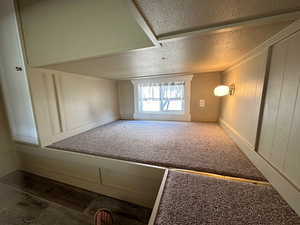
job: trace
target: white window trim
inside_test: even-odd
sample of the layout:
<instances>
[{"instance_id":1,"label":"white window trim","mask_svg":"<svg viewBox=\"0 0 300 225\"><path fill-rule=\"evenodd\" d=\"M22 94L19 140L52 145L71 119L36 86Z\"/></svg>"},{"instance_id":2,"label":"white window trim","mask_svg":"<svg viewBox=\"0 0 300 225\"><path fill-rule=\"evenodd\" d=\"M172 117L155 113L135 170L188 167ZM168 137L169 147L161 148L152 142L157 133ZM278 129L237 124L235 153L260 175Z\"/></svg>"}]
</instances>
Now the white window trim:
<instances>
[{"instance_id":1,"label":"white window trim","mask_svg":"<svg viewBox=\"0 0 300 225\"><path fill-rule=\"evenodd\" d=\"M181 75L164 77L148 78L139 78L131 80L133 84L134 88L134 113L133 118L139 120L163 120L186 121L191 121L190 107L191 89L191 81L193 77L192 73L191 75ZM138 111L138 84L152 82L150 81L157 82L167 82L184 81L185 83L185 90L184 111L182 112L151 112L147 113L141 112Z\"/></svg>"}]
</instances>

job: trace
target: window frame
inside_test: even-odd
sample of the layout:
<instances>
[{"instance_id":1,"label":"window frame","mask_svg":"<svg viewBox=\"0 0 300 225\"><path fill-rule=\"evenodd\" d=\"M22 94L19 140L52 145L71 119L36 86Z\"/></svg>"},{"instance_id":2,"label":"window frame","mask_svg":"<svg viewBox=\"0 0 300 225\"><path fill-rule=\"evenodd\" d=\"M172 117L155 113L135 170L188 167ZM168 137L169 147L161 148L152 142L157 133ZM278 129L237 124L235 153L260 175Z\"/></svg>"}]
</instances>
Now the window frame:
<instances>
[{"instance_id":1,"label":"window frame","mask_svg":"<svg viewBox=\"0 0 300 225\"><path fill-rule=\"evenodd\" d=\"M153 78L139 78L131 80L134 86L134 113L133 118L135 119L166 120L189 121L191 120L190 109L191 83L193 76L194 75L180 75L176 76L161 77ZM168 83L170 82L184 82L184 91L183 110L157 111L141 111L140 103L138 93L138 87L140 84L155 83ZM161 98L158 99L161 100Z\"/></svg>"},{"instance_id":2,"label":"window frame","mask_svg":"<svg viewBox=\"0 0 300 225\"><path fill-rule=\"evenodd\" d=\"M144 113L161 114L184 114L185 110L185 98L184 96L184 99L175 98L171 98L168 100L182 100L183 104L182 106L182 110L163 110L163 100L168 98L164 98L162 95L162 91L161 90L163 85L158 85L160 90L159 89L160 97L158 98L151 98L151 100L155 101L155 100L160 102L160 111L146 111L142 110L142 103L140 99L138 97L138 112L140 113ZM185 92L185 82L184 80L183 89L184 94ZM161 84L165 83L163 82L161 82ZM183 95L185 96L185 94Z\"/></svg>"}]
</instances>

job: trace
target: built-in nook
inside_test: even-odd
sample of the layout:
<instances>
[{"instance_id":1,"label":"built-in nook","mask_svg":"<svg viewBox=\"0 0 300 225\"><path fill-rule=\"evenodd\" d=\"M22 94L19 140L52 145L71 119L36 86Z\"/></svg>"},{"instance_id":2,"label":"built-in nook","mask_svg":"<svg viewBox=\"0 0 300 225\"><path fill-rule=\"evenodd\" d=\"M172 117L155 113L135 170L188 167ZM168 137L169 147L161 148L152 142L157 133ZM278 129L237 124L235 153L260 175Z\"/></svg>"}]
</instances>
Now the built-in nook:
<instances>
[{"instance_id":1,"label":"built-in nook","mask_svg":"<svg viewBox=\"0 0 300 225\"><path fill-rule=\"evenodd\" d=\"M87 225L98 209L109 208L120 225L131 224L146 225L255 224L300 224L300 177L299 130L300 40L300 1L285 1L265 0L256 2L232 0L226 3L197 1L165 0L161 1L125 0L70 1L4 0L0 5L0 74L1 82L0 113L1 136L0 167L0 223L16 224L19 217L30 224L40 224L44 214L57 225L74 224Z\"/></svg>"}]
</instances>

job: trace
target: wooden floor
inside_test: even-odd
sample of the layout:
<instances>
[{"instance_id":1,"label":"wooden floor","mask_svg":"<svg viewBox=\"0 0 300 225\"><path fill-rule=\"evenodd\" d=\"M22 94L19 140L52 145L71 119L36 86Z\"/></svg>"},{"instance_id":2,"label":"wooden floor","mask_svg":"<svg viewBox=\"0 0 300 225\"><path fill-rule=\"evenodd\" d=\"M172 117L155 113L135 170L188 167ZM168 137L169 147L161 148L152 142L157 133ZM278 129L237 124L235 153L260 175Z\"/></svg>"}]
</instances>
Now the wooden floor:
<instances>
[{"instance_id":1,"label":"wooden floor","mask_svg":"<svg viewBox=\"0 0 300 225\"><path fill-rule=\"evenodd\" d=\"M95 211L100 208L106 208L111 210L116 224L121 225L143 225L147 224L151 213L151 209L146 208L112 198L87 191L28 173L20 171L17 171L0 179L0 224L3 225L80 225L91 225Z\"/></svg>"}]
</instances>

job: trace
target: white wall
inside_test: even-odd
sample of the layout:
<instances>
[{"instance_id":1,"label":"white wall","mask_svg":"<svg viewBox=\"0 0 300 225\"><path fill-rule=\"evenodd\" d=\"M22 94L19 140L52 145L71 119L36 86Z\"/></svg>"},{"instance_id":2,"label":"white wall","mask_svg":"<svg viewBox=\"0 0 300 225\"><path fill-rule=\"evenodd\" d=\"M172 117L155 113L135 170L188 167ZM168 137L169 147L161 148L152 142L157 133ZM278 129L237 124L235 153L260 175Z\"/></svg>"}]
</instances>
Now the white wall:
<instances>
[{"instance_id":1,"label":"white wall","mask_svg":"<svg viewBox=\"0 0 300 225\"><path fill-rule=\"evenodd\" d=\"M36 126L33 113L32 104L29 91L26 73L26 69L24 65L23 52L22 54L18 27L13 0L6 0L4 1L0 1L0 31L1 35L0 40L0 79L3 84L2 87L7 110L8 112L7 116L10 124L12 137L15 141L24 142L32 144L38 144L38 140ZM20 67L22 70L16 70L16 67Z\"/></svg>"},{"instance_id":2,"label":"white wall","mask_svg":"<svg viewBox=\"0 0 300 225\"><path fill-rule=\"evenodd\" d=\"M165 170L165 168L154 166L144 165L140 163L130 162L85 154L63 151L20 144L16 146L17 150L22 163L20 169L42 176L88 190L115 198L141 205L147 207L152 208L154 204Z\"/></svg>"},{"instance_id":3,"label":"white wall","mask_svg":"<svg viewBox=\"0 0 300 225\"><path fill-rule=\"evenodd\" d=\"M43 1L31 0L29 1L19 0L21 18L27 56L31 66L39 66L58 63L90 57L92 57L121 52L134 49L153 46L153 44L135 20L131 13L126 1L121 0L92 0L88 1L76 0L49 0Z\"/></svg>"},{"instance_id":4,"label":"white wall","mask_svg":"<svg viewBox=\"0 0 300 225\"><path fill-rule=\"evenodd\" d=\"M299 61L300 55L300 31L293 36L274 45L271 60L269 79L263 118L260 142L258 151L264 158L283 174L295 185L300 189L300 103L300 65Z\"/></svg>"},{"instance_id":5,"label":"white wall","mask_svg":"<svg viewBox=\"0 0 300 225\"><path fill-rule=\"evenodd\" d=\"M300 157L299 153L300 139L299 135L300 131L299 113L300 67L299 60L300 32L300 19L279 33L268 40L248 54L241 63L231 68L224 73L224 80L227 84L236 83L236 91L235 95L224 98L222 106L220 123L229 136L233 139L240 148L296 212L300 216L300 192L299 161ZM265 91L265 98L263 104L259 110L261 104L263 83ZM266 60L266 51L273 49L269 53L268 60ZM263 78L264 73L267 75L264 83Z\"/></svg>"},{"instance_id":6,"label":"white wall","mask_svg":"<svg viewBox=\"0 0 300 225\"><path fill-rule=\"evenodd\" d=\"M223 73L223 83L228 85L235 84L235 92L233 96L227 96L222 98L222 105L221 109L220 122L224 124L238 134L245 144L251 149L255 149L257 131L260 111L263 88L266 70L268 51L264 50L263 52L246 60Z\"/></svg>"},{"instance_id":7,"label":"white wall","mask_svg":"<svg viewBox=\"0 0 300 225\"><path fill-rule=\"evenodd\" d=\"M8 126L8 122L5 114L5 110L4 103L2 98L1 85L0 88L0 138L0 177L9 173L17 169L18 167L18 163L16 153L15 153L13 144L11 140L10 134Z\"/></svg>"},{"instance_id":8,"label":"white wall","mask_svg":"<svg viewBox=\"0 0 300 225\"><path fill-rule=\"evenodd\" d=\"M29 71L29 77L35 111L40 138L42 146L48 145L54 142L82 132L112 121L119 119L118 98L117 82L112 80L103 79L43 69L35 69L31 68Z\"/></svg>"}]
</instances>

